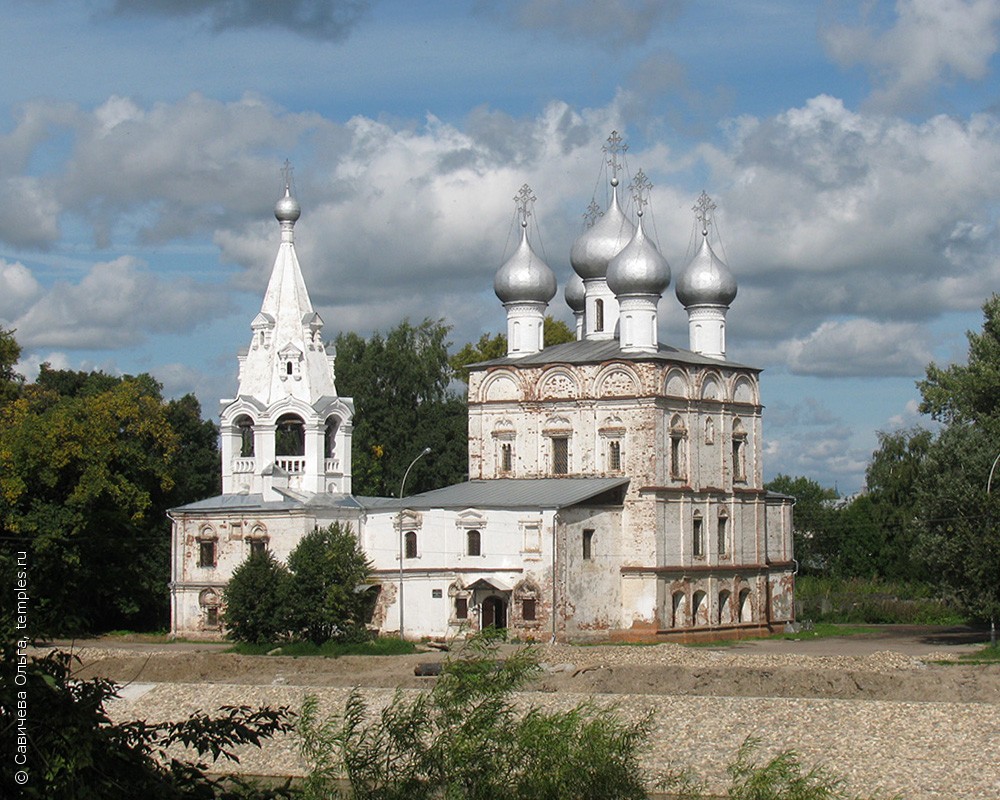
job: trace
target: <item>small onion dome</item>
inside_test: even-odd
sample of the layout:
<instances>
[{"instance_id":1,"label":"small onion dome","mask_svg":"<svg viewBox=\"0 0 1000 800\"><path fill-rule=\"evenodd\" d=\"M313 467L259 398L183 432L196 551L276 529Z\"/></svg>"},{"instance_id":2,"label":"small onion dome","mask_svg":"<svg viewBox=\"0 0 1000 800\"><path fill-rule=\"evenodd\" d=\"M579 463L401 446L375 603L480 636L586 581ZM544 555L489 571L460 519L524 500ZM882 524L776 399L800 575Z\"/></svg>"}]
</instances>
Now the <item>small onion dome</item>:
<instances>
[{"instance_id":1,"label":"small onion dome","mask_svg":"<svg viewBox=\"0 0 1000 800\"><path fill-rule=\"evenodd\" d=\"M607 285L616 296L631 295L661 295L670 283L671 274L669 264L653 242L645 233L641 214L638 227L630 241L610 262L607 269Z\"/></svg>"},{"instance_id":2,"label":"small onion dome","mask_svg":"<svg viewBox=\"0 0 1000 800\"><path fill-rule=\"evenodd\" d=\"M620 252L633 236L635 229L633 225L624 215L618 203L617 190L617 180L612 180L613 192L612 201L608 210L603 216L599 217L595 223L576 239L571 248L570 260L574 270L582 279L601 278L606 277L609 261Z\"/></svg>"},{"instance_id":3,"label":"small onion dome","mask_svg":"<svg viewBox=\"0 0 1000 800\"><path fill-rule=\"evenodd\" d=\"M548 302L554 297L557 289L555 275L545 262L538 257L530 247L527 237L526 223L522 222L521 242L511 258L498 269L494 281L494 291L502 303L519 302Z\"/></svg>"},{"instance_id":4,"label":"small onion dome","mask_svg":"<svg viewBox=\"0 0 1000 800\"><path fill-rule=\"evenodd\" d=\"M301 214L301 207L297 200L291 196L290 187L286 185L284 196L276 202L275 211L275 216L278 221L282 223L288 222L295 223L299 218Z\"/></svg>"},{"instance_id":5,"label":"small onion dome","mask_svg":"<svg viewBox=\"0 0 1000 800\"><path fill-rule=\"evenodd\" d=\"M678 280L675 291L677 297L684 307L704 305L729 306L737 295L737 285L735 279L727 265L715 255L708 241L707 231L703 231L703 241L698 251Z\"/></svg>"},{"instance_id":6,"label":"small onion dome","mask_svg":"<svg viewBox=\"0 0 1000 800\"><path fill-rule=\"evenodd\" d=\"M574 272L571 276L566 285L564 291L564 297L567 304L573 312L583 312L585 309L585 287L582 278Z\"/></svg>"}]
</instances>

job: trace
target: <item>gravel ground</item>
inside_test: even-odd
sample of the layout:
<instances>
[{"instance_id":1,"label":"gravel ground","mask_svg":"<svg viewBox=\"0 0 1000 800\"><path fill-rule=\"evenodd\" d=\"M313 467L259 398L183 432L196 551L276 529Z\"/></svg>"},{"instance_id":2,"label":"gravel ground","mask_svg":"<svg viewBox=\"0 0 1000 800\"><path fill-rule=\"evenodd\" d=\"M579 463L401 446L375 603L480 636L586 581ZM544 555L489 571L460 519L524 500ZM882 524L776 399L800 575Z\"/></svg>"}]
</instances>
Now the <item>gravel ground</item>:
<instances>
[{"instance_id":1,"label":"gravel ground","mask_svg":"<svg viewBox=\"0 0 1000 800\"><path fill-rule=\"evenodd\" d=\"M921 658L887 650L860 656L810 656L727 649L704 649L665 644L649 647L539 647L539 655L547 670L532 690L519 695L520 703L561 710L588 699L617 705L627 717L653 711L655 725L643 759L652 777L671 767L690 767L721 792L725 766L747 735L761 738L761 758L793 747L808 765L821 764L846 778L850 791L872 793L876 788L912 799L1000 798L1000 761L995 754L1000 738L1000 666L942 666L932 662L954 655L949 651L929 651ZM389 700L392 686L427 687L433 679L412 677L415 662L433 660L440 654L387 658L308 659L249 657L218 653L179 653L153 647L143 654L109 648L84 648L81 675L106 674L118 680L136 679L109 708L115 719L180 719L192 712L236 704L300 707L306 695L316 695L327 714L341 710L351 685L358 685L374 706ZM246 748L235 771L258 775L301 775L304 771L293 734L268 743L262 751Z\"/></svg>"}]
</instances>

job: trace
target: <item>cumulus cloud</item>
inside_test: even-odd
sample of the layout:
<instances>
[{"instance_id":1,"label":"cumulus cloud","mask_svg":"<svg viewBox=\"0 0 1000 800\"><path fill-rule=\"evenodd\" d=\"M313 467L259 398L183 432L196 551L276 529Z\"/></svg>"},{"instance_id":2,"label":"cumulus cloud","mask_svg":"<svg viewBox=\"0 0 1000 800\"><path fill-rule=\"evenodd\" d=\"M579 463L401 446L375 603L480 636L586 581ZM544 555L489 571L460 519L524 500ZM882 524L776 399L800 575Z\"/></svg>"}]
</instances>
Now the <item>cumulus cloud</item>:
<instances>
[{"instance_id":1,"label":"cumulus cloud","mask_svg":"<svg viewBox=\"0 0 1000 800\"><path fill-rule=\"evenodd\" d=\"M167 282L148 272L138 260L125 256L109 262L96 263L78 284L60 280L46 291L22 314L12 321L19 343L26 348L116 349L137 344L150 332L181 332L209 321L228 306L226 300L208 287L186 279Z\"/></svg>"},{"instance_id":2,"label":"cumulus cloud","mask_svg":"<svg viewBox=\"0 0 1000 800\"><path fill-rule=\"evenodd\" d=\"M825 321L806 338L791 340L786 344L789 370L795 374L835 377L874 375L883 376L910 376L920 371L932 358L926 334L918 325L902 323L882 323L866 319L855 319L844 321Z\"/></svg>"},{"instance_id":3,"label":"cumulus cloud","mask_svg":"<svg viewBox=\"0 0 1000 800\"><path fill-rule=\"evenodd\" d=\"M746 338L770 341L782 336L802 339L815 330L817 319L851 315L900 322L923 322L949 310L975 309L1000 282L1000 241L994 209L996 191L993 177L1000 168L1000 119L982 113L965 120L940 116L918 123L849 111L836 97L820 96L772 118L744 118L734 121L726 147L701 149L718 185L725 187L718 199L724 240L740 285L739 303L752 312L780 300L781 314L752 313L741 322Z\"/></svg>"},{"instance_id":4,"label":"cumulus cloud","mask_svg":"<svg viewBox=\"0 0 1000 800\"><path fill-rule=\"evenodd\" d=\"M876 88L871 97L873 105L886 109L897 109L907 106L941 84L956 78L981 79L988 73L990 60L997 50L1000 4L995 0L896 0L896 19L888 29L880 30L869 18L856 25L833 25L823 31L822 37L828 53L845 67L860 64L871 68Z\"/></svg>"},{"instance_id":5,"label":"cumulus cloud","mask_svg":"<svg viewBox=\"0 0 1000 800\"><path fill-rule=\"evenodd\" d=\"M305 37L341 42L366 17L373 0L283 0L279 3L272 0L145 0L138 2L131 0L115 0L111 12L118 15L142 15L146 16L207 18L215 31L252 28L284 28Z\"/></svg>"},{"instance_id":6,"label":"cumulus cloud","mask_svg":"<svg viewBox=\"0 0 1000 800\"><path fill-rule=\"evenodd\" d=\"M19 262L10 263L0 258L0 323L9 322L22 314L25 310L42 292L42 288L30 270Z\"/></svg>"},{"instance_id":7,"label":"cumulus cloud","mask_svg":"<svg viewBox=\"0 0 1000 800\"><path fill-rule=\"evenodd\" d=\"M499 19L507 20L523 29L552 31L561 36L594 42L598 45L617 48L642 45L662 21L676 18L686 4L683 0L481 0L478 7Z\"/></svg>"}]
</instances>

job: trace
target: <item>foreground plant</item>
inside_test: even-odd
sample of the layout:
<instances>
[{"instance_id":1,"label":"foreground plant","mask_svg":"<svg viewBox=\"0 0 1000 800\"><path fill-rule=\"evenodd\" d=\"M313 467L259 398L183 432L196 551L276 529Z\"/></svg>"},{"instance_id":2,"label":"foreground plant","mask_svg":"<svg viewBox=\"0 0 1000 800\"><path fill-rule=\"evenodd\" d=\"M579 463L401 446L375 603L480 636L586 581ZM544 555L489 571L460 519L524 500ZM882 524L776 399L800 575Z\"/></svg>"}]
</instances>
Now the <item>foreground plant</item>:
<instances>
[{"instance_id":1,"label":"foreground plant","mask_svg":"<svg viewBox=\"0 0 1000 800\"><path fill-rule=\"evenodd\" d=\"M822 766L805 769L795 751L786 749L762 765L756 757L760 744L759 738L747 737L737 752L735 761L726 768L731 781L725 796L729 800L877 800L886 796L878 794L868 796L854 795L847 792L844 780ZM671 774L660 783L660 788L676 800L712 800L720 796L716 792L708 792L704 782L695 778L689 770L682 770ZM900 800L898 795L885 800Z\"/></svg>"},{"instance_id":2,"label":"foreground plant","mask_svg":"<svg viewBox=\"0 0 1000 800\"><path fill-rule=\"evenodd\" d=\"M615 710L584 704L566 712L548 712L538 708L518 709L512 695L539 671L537 656L527 647L500 661L497 635L488 633L473 638L456 658L447 661L434 688L408 699L400 689L383 709L372 708L357 689L351 694L343 715L320 720L316 698L306 699L299 723L303 754L313 769L303 788L307 798L347 797L356 800L419 800L429 798L535 800L569 798L605 800L647 797L637 756L649 733L650 716L629 723L622 721ZM340 778L346 778L348 789L340 789Z\"/></svg>"}]
</instances>

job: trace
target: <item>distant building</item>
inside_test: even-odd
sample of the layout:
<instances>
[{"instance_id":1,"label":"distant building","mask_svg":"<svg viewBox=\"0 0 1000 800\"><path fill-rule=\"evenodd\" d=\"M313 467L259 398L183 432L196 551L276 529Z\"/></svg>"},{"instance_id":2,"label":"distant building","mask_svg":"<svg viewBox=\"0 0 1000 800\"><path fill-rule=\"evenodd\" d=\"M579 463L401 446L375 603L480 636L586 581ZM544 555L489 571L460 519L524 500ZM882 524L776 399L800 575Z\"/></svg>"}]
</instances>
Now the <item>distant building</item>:
<instances>
[{"instance_id":1,"label":"distant building","mask_svg":"<svg viewBox=\"0 0 1000 800\"><path fill-rule=\"evenodd\" d=\"M336 396L333 356L321 344L322 321L311 306L294 249L292 230L301 210L288 189L276 208L282 240L260 314L252 321L252 345L241 358L238 398L223 403L223 495L173 510L172 631L188 637L219 637L221 592L236 566L256 547L268 547L282 560L308 531L336 520L351 522L375 567L378 595L372 622L383 632L416 637L453 636L494 624L524 638L582 639L778 629L793 618L792 500L763 490L759 370L726 360L725 315L738 290L732 274L708 244L712 205L704 194L696 207L703 230L699 249L676 283L676 293L689 318L689 350L658 342L658 301L670 282L670 269L646 230L642 215L649 187L640 171L633 183L637 223L625 216L618 199L617 136L610 138L612 200L571 248L575 275L564 294L577 319L578 341L543 349L541 325L556 288L554 275L529 244L530 189L518 194L521 243L493 281L507 316L508 356L473 366L469 382L469 482L405 498L371 498L351 495L352 400Z\"/></svg>"}]
</instances>

